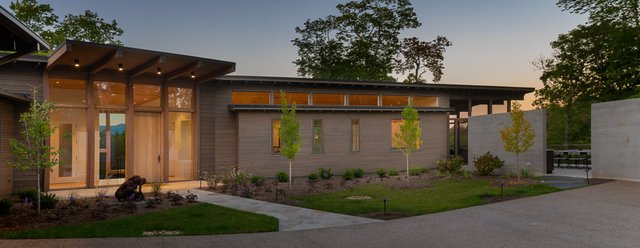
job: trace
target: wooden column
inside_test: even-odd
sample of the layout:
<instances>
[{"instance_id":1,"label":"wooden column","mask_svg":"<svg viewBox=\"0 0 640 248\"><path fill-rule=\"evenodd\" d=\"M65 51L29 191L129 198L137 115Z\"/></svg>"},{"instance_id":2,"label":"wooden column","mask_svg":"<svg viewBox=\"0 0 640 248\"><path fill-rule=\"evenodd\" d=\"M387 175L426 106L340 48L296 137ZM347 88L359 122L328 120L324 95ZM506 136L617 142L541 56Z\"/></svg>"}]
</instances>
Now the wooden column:
<instances>
[{"instance_id":1,"label":"wooden column","mask_svg":"<svg viewBox=\"0 0 640 248\"><path fill-rule=\"evenodd\" d=\"M492 107L493 103L492 100L489 100L487 111L487 114L492 114Z\"/></svg>"},{"instance_id":2,"label":"wooden column","mask_svg":"<svg viewBox=\"0 0 640 248\"><path fill-rule=\"evenodd\" d=\"M166 79L162 79L161 88L161 98L162 120L162 154L161 158L162 174L161 180L165 182L169 181L169 124L168 87Z\"/></svg>"},{"instance_id":3,"label":"wooden column","mask_svg":"<svg viewBox=\"0 0 640 248\"><path fill-rule=\"evenodd\" d=\"M41 84L42 90L42 99L48 101L49 101L49 90L48 77L48 73L44 72L46 73L43 73L42 82L42 86ZM50 177L51 171L42 169L42 173L43 177L41 188L44 192L49 191ZM46 140L47 145L50 145L50 139Z\"/></svg>"},{"instance_id":4,"label":"wooden column","mask_svg":"<svg viewBox=\"0 0 640 248\"><path fill-rule=\"evenodd\" d=\"M473 105L472 104L472 100L470 99L468 99L468 116L466 117L471 117L472 115L472 109Z\"/></svg>"},{"instance_id":5,"label":"wooden column","mask_svg":"<svg viewBox=\"0 0 640 248\"><path fill-rule=\"evenodd\" d=\"M200 153L199 151L200 145L200 121L199 123L200 115L200 101L199 84L195 83L193 85L193 99L192 103L194 108L194 112L192 118L192 138L193 136L192 143L192 156L194 175L194 179L198 179L201 177L200 168L200 161L199 157Z\"/></svg>"},{"instance_id":6,"label":"wooden column","mask_svg":"<svg viewBox=\"0 0 640 248\"><path fill-rule=\"evenodd\" d=\"M86 180L88 188L92 188L96 186L95 177L95 148L95 134L96 114L94 94L94 85L92 81L92 77L89 75L87 75L86 87L87 111L87 166L87 170Z\"/></svg>"},{"instance_id":7,"label":"wooden column","mask_svg":"<svg viewBox=\"0 0 640 248\"><path fill-rule=\"evenodd\" d=\"M507 112L511 112L511 100L507 100Z\"/></svg>"},{"instance_id":8,"label":"wooden column","mask_svg":"<svg viewBox=\"0 0 640 248\"><path fill-rule=\"evenodd\" d=\"M134 175L134 166L136 166L134 160L135 153L134 150L134 111L133 88L133 83L131 79L127 78L126 82L125 101L127 109L125 113L125 121L126 125L125 129L126 135L126 150L125 155L126 159L125 166L125 179L133 175Z\"/></svg>"}]
</instances>

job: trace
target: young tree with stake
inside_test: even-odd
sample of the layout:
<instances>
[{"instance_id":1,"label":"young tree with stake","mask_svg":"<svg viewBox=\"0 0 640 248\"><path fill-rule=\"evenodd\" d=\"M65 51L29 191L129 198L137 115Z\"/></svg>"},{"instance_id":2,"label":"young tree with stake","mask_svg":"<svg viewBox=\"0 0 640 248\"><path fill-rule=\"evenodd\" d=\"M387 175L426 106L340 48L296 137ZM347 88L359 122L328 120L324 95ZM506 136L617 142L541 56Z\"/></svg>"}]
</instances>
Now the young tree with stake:
<instances>
[{"instance_id":1,"label":"young tree with stake","mask_svg":"<svg viewBox=\"0 0 640 248\"><path fill-rule=\"evenodd\" d=\"M521 172L519 164L519 155L526 152L534 143L535 132L529 122L524 117L524 112L520 109L520 105L518 102L514 102L513 107L510 113L512 124L511 126L505 126L500 132L504 147L507 152L514 153L516 157L517 180L519 181Z\"/></svg>"},{"instance_id":2,"label":"young tree with stake","mask_svg":"<svg viewBox=\"0 0 640 248\"><path fill-rule=\"evenodd\" d=\"M281 91L281 99L282 107L281 122L279 130L279 137L281 145L280 153L289 159L289 187L291 187L292 181L292 162L300 148L301 136L300 138L299 129L300 124L296 117L296 107L293 103L290 108L286 101L285 93Z\"/></svg>"},{"instance_id":3,"label":"young tree with stake","mask_svg":"<svg viewBox=\"0 0 640 248\"><path fill-rule=\"evenodd\" d=\"M396 139L395 140L396 143L395 146L401 149L406 158L406 165L407 181L409 177L409 155L415 150L419 148L422 143L421 134L422 136L422 131L419 125L419 117L418 112L413 106L413 102L411 98L409 103L403 110L401 114L404 120L400 128L400 132L395 134Z\"/></svg>"}]
</instances>

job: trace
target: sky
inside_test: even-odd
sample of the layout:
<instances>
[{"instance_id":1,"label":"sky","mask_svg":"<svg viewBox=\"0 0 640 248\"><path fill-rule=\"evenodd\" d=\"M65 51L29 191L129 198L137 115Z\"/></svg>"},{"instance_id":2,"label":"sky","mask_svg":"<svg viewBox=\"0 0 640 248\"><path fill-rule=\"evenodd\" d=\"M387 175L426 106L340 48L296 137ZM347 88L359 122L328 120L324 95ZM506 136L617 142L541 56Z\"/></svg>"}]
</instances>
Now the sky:
<instances>
[{"instance_id":1,"label":"sky","mask_svg":"<svg viewBox=\"0 0 640 248\"><path fill-rule=\"evenodd\" d=\"M236 75L282 76L297 77L295 65L291 62L297 58L297 49L290 41L296 37L294 28L302 25L306 19L315 19L338 13L334 6L347 1L323 0L219 0L215 1L193 0L172 1L160 0L111 0L107 1L89 0L39 0L43 3L49 3L60 17L70 13L79 14L88 9L98 13L105 20L115 19L124 32L121 39L126 46L205 57L236 62ZM539 79L541 72L534 69L530 62L540 56L551 56L552 50L549 44L561 34L586 21L587 17L562 11L555 4L556 0L412 0L414 9L422 26L416 29L402 32L400 38L416 36L422 40L432 40L438 35L447 37L453 44L445 53L445 68L441 83L532 87L539 88L543 85ZM0 4L8 9L11 0L0 0ZM533 99L533 94L527 96L527 103ZM400 80L405 78L401 75L396 75ZM528 110L530 104L524 103Z\"/></svg>"}]
</instances>

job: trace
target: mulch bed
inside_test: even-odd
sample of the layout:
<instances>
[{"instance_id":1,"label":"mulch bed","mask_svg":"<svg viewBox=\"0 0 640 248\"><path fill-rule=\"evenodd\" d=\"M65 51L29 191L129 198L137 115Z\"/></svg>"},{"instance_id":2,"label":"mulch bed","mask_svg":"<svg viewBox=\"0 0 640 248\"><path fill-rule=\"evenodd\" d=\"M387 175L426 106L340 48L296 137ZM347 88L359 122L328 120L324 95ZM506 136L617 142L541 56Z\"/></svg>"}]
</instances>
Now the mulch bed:
<instances>
[{"instance_id":1,"label":"mulch bed","mask_svg":"<svg viewBox=\"0 0 640 248\"><path fill-rule=\"evenodd\" d=\"M37 215L37 211L33 208L31 203L21 203L18 199L14 199L16 202L12 208L10 214L5 216L0 216L0 232L14 231L30 229L43 228L53 226L69 224L80 224L142 214L176 207L189 202L186 200L179 201L171 199L168 194L162 193L157 197L150 193L144 195L147 201L131 202L133 201L120 202L114 197L107 197L99 201L95 197L89 198L81 198L74 205L68 200L60 200L54 209L42 209L40 215ZM153 199L153 203L146 202Z\"/></svg>"}]
</instances>

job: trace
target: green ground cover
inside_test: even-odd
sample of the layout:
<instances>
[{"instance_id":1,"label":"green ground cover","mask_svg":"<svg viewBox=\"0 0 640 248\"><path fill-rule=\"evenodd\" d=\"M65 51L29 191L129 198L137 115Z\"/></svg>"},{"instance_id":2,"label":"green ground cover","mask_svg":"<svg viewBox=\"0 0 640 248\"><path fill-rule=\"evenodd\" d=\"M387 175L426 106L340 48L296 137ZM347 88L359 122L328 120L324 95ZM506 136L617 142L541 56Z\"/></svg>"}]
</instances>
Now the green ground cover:
<instances>
[{"instance_id":1,"label":"green ground cover","mask_svg":"<svg viewBox=\"0 0 640 248\"><path fill-rule=\"evenodd\" d=\"M76 225L66 225L50 227L42 229L25 230L12 232L0 233L0 238L83 238L106 237L130 237L143 236L144 231L178 231L183 235L202 235L278 231L278 219L263 215L240 211L209 204L201 203L200 204L188 205L156 212L152 212L139 215L120 218L116 219Z\"/></svg>"},{"instance_id":2,"label":"green ground cover","mask_svg":"<svg viewBox=\"0 0 640 248\"><path fill-rule=\"evenodd\" d=\"M383 198L387 197L388 211L393 212L398 212L408 215L419 215L439 212L480 205L488 203L490 198L500 197L500 186L492 185L489 180L477 179L447 179L434 181L432 187L420 189L395 189L379 184L372 184L335 192L297 197L292 199L299 201L297 205L301 207L351 215L361 215L383 211ZM510 198L524 196L531 196L559 191L557 188L540 184L524 186L512 186L504 188L504 198ZM345 198L351 196L371 196L371 200L349 200Z\"/></svg>"}]
</instances>

